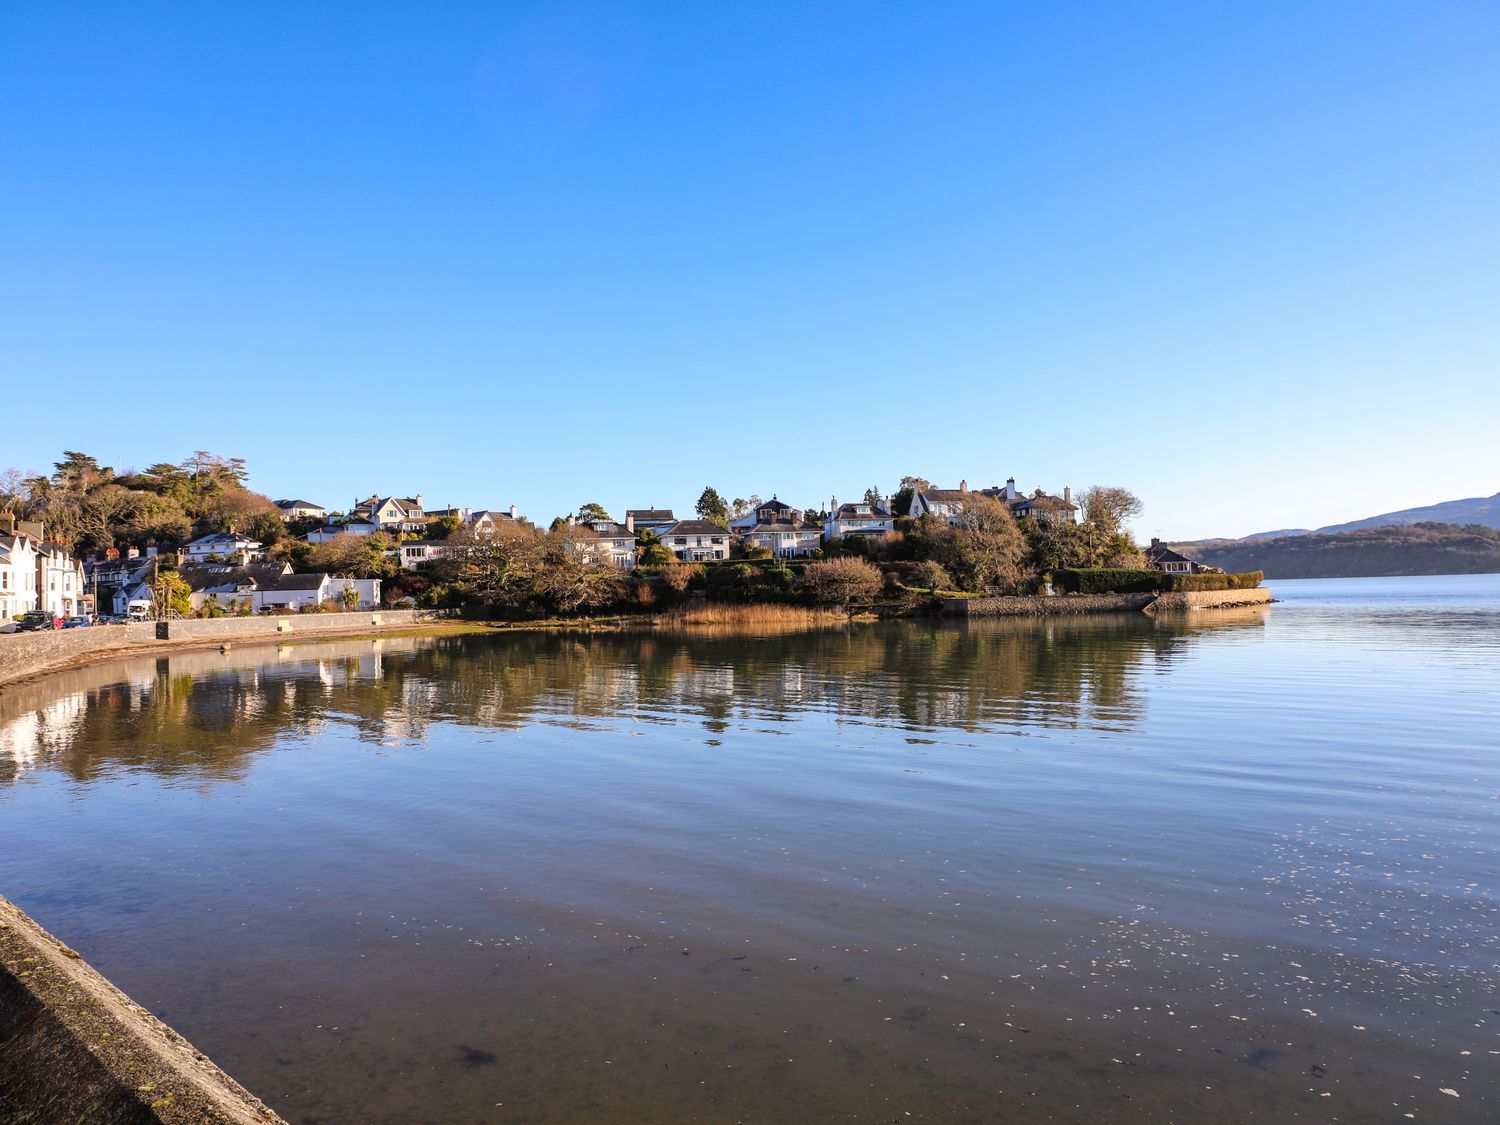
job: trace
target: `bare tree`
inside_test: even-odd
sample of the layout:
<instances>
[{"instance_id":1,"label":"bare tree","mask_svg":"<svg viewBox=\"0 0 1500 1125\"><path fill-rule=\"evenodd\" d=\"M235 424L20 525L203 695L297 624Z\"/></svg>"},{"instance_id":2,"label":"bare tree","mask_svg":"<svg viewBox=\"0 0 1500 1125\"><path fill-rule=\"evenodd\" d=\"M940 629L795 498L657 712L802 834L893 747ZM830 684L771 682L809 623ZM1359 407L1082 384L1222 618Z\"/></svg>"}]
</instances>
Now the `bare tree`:
<instances>
[{"instance_id":1,"label":"bare tree","mask_svg":"<svg viewBox=\"0 0 1500 1125\"><path fill-rule=\"evenodd\" d=\"M1143 510L1143 504L1134 494L1125 488L1112 486L1093 486L1083 491L1079 498L1085 522L1101 528L1111 534L1120 533L1126 522L1140 515Z\"/></svg>"}]
</instances>

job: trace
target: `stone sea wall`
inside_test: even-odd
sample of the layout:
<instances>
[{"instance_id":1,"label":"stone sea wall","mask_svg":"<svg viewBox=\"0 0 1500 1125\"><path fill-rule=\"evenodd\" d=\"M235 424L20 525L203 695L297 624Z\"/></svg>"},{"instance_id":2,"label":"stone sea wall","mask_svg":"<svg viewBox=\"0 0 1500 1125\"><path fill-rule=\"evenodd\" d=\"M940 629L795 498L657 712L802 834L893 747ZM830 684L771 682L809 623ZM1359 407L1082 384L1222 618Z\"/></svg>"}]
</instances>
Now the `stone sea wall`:
<instances>
[{"instance_id":1,"label":"stone sea wall","mask_svg":"<svg viewBox=\"0 0 1500 1125\"><path fill-rule=\"evenodd\" d=\"M434 619L428 611L388 611L194 619L112 625L33 633L0 634L0 689L8 683L84 661L198 644L238 643L402 629Z\"/></svg>"},{"instance_id":2,"label":"stone sea wall","mask_svg":"<svg viewBox=\"0 0 1500 1125\"><path fill-rule=\"evenodd\" d=\"M68 948L6 899L0 896L0 1121L33 1123L87 1122L91 1125L286 1125L279 1117L171 1029L128 998Z\"/></svg>"},{"instance_id":3,"label":"stone sea wall","mask_svg":"<svg viewBox=\"0 0 1500 1125\"><path fill-rule=\"evenodd\" d=\"M1269 590L1259 588L1247 590L1204 591L1200 592L1037 596L975 598L952 598L942 601L943 616L966 618L985 617L1033 617L1121 612L1151 612L1227 608L1270 604L1271 598Z\"/></svg>"}]
</instances>

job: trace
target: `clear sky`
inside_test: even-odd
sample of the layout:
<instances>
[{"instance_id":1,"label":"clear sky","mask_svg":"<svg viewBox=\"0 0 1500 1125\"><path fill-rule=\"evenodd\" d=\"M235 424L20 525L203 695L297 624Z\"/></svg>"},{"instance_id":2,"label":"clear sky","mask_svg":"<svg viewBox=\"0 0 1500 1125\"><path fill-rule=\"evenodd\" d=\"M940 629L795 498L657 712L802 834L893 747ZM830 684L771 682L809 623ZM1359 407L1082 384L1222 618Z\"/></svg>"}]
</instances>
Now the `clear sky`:
<instances>
[{"instance_id":1,"label":"clear sky","mask_svg":"<svg viewBox=\"0 0 1500 1125\"><path fill-rule=\"evenodd\" d=\"M68 447L122 468L207 450L247 458L258 490L342 507L368 492L422 493L429 505L509 506L543 521L585 503L690 508L703 486L808 504L919 473L938 484L1127 485L1148 505L1138 532L1185 538L1322 524L1500 489L1500 6L1493 3L709 3L98 4L12 0L0 5L0 465L45 470Z\"/></svg>"}]
</instances>

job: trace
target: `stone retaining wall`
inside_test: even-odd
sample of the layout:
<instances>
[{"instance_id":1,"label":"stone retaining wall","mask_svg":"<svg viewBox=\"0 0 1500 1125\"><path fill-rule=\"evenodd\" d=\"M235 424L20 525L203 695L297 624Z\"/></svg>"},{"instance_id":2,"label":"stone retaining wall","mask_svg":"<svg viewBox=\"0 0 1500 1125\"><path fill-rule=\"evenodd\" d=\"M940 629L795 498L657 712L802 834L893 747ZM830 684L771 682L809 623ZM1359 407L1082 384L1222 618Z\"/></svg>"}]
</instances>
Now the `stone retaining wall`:
<instances>
[{"instance_id":1,"label":"stone retaining wall","mask_svg":"<svg viewBox=\"0 0 1500 1125\"><path fill-rule=\"evenodd\" d=\"M1268 589L1237 590L1161 593L995 597L987 598L949 598L942 601L942 615L952 617L1032 617L1119 612L1155 612L1214 608L1218 609L1269 604L1272 600Z\"/></svg>"},{"instance_id":2,"label":"stone retaining wall","mask_svg":"<svg viewBox=\"0 0 1500 1125\"><path fill-rule=\"evenodd\" d=\"M0 1121L24 1123L88 1122L92 1125L282 1125L286 1123L170 1028L132 1001L18 908L0 896Z\"/></svg>"},{"instance_id":3,"label":"stone retaining wall","mask_svg":"<svg viewBox=\"0 0 1500 1125\"><path fill-rule=\"evenodd\" d=\"M0 686L87 659L139 654L144 651L201 643L249 642L407 628L434 619L429 611L386 611L192 619L99 626L33 633L0 634Z\"/></svg>"},{"instance_id":4,"label":"stone retaining wall","mask_svg":"<svg viewBox=\"0 0 1500 1125\"><path fill-rule=\"evenodd\" d=\"M1160 594L1146 610L1150 612L1177 611L1203 609L1222 609L1266 605L1272 602L1270 590L1263 588L1237 590L1174 592Z\"/></svg>"},{"instance_id":5,"label":"stone retaining wall","mask_svg":"<svg viewBox=\"0 0 1500 1125\"><path fill-rule=\"evenodd\" d=\"M942 615L956 617L1000 617L1005 616L1038 617L1042 616L1142 611L1155 599L1155 594L1120 594L995 597L945 599L942 603Z\"/></svg>"}]
</instances>

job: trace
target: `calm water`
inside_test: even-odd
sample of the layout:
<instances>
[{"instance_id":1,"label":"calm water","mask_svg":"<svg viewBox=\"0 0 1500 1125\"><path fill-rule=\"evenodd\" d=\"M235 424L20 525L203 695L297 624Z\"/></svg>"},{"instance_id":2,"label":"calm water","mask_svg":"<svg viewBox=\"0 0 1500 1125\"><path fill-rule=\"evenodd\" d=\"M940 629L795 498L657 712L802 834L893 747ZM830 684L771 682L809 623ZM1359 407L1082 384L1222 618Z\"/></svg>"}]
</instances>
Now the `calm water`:
<instances>
[{"instance_id":1,"label":"calm water","mask_svg":"<svg viewBox=\"0 0 1500 1125\"><path fill-rule=\"evenodd\" d=\"M1172 620L883 625L771 638L524 635L342 642L142 660L77 672L0 696L0 888L294 1122L1490 1121L1500 1109L1500 576L1276 583L1273 609Z\"/></svg>"}]
</instances>

